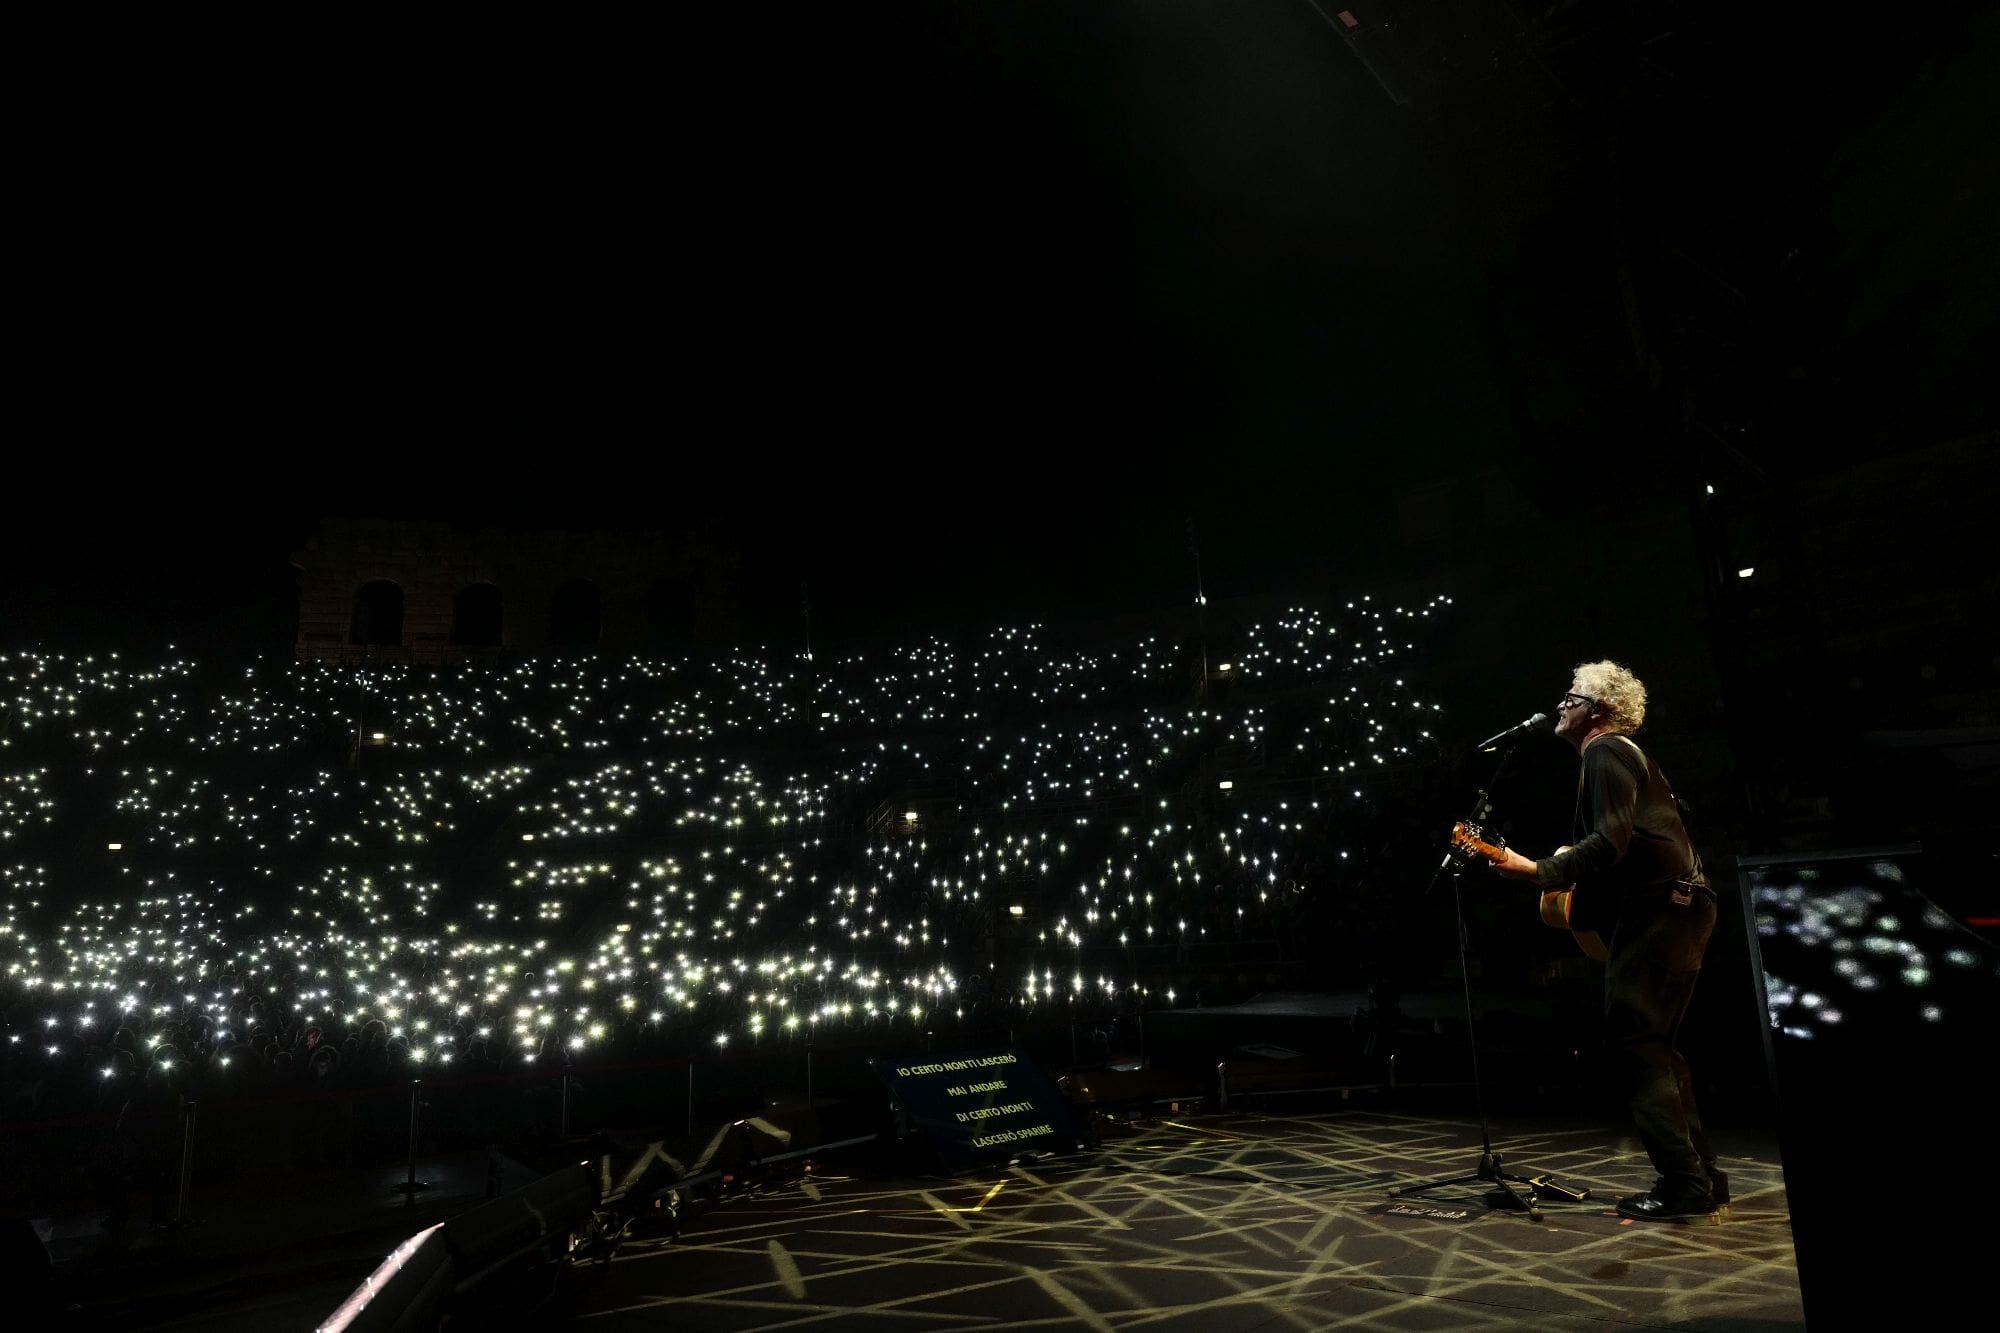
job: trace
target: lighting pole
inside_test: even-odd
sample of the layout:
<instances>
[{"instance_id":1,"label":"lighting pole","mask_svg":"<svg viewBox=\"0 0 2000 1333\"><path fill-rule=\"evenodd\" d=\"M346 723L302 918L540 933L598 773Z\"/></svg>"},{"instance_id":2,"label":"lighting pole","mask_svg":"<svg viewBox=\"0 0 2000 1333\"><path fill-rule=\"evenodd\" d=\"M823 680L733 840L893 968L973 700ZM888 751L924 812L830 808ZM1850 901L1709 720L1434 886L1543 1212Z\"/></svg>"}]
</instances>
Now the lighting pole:
<instances>
[{"instance_id":1,"label":"lighting pole","mask_svg":"<svg viewBox=\"0 0 2000 1333\"><path fill-rule=\"evenodd\" d=\"M804 672L806 686L805 697L802 709L802 721L809 727L818 730L818 704L816 670L811 643L811 622L808 579L802 577L800 581L800 606L804 632L805 659Z\"/></svg>"},{"instance_id":2,"label":"lighting pole","mask_svg":"<svg viewBox=\"0 0 2000 1333\"><path fill-rule=\"evenodd\" d=\"M1194 599L1197 611L1198 642L1200 657L1200 684L1198 690L1200 697L1205 698L1209 672L1206 645L1205 614L1206 599L1202 584L1200 558L1193 516L1187 516L1186 527L1188 547L1193 563L1195 595Z\"/></svg>"},{"instance_id":3,"label":"lighting pole","mask_svg":"<svg viewBox=\"0 0 2000 1333\"><path fill-rule=\"evenodd\" d=\"M802 578L800 582L800 602L802 619L804 627L806 657L809 663L812 659L811 638L811 625L808 580Z\"/></svg>"}]
</instances>

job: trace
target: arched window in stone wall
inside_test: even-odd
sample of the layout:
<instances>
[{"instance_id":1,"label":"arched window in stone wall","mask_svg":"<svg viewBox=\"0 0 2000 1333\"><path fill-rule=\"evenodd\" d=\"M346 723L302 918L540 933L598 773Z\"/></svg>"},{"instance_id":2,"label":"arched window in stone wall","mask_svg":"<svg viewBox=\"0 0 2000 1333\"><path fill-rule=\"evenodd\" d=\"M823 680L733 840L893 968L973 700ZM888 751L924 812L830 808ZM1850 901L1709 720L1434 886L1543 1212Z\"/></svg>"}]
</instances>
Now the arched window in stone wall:
<instances>
[{"instance_id":1,"label":"arched window in stone wall","mask_svg":"<svg viewBox=\"0 0 2000 1333\"><path fill-rule=\"evenodd\" d=\"M458 592L455 599L450 641L453 646L476 647L499 647L502 642L503 608L501 591L497 585L487 582L469 584Z\"/></svg>"},{"instance_id":2,"label":"arched window in stone wall","mask_svg":"<svg viewBox=\"0 0 2000 1333\"><path fill-rule=\"evenodd\" d=\"M556 588L551 600L549 641L552 646L579 648L597 646L601 637L601 600L598 585L589 579L573 579Z\"/></svg>"},{"instance_id":3,"label":"arched window in stone wall","mask_svg":"<svg viewBox=\"0 0 2000 1333\"><path fill-rule=\"evenodd\" d=\"M654 651L673 651L687 648L694 643L696 621L694 588L686 579L664 579L655 580L649 591L647 602L647 643Z\"/></svg>"},{"instance_id":4,"label":"arched window in stone wall","mask_svg":"<svg viewBox=\"0 0 2000 1333\"><path fill-rule=\"evenodd\" d=\"M400 646L402 642L402 628L404 604L403 591L399 585L389 580L375 580L363 585L356 593L350 636L350 644L365 646Z\"/></svg>"}]
</instances>

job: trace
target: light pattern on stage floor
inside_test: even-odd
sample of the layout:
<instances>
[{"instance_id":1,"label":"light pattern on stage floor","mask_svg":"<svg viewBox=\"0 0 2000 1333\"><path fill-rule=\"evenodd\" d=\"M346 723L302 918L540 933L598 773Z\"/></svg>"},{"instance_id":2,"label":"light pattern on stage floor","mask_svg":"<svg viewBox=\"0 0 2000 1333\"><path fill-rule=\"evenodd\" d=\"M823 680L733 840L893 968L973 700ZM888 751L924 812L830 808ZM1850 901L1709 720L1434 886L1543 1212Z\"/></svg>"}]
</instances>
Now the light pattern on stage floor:
<instances>
[{"instance_id":1,"label":"light pattern on stage floor","mask_svg":"<svg viewBox=\"0 0 2000 1333\"><path fill-rule=\"evenodd\" d=\"M839 1165L723 1205L691 1222L679 1238L631 1244L609 1265L577 1274L566 1314L589 1328L1045 1328L1183 1330L1322 1329L1802 1328L1804 1314L1776 1148L1764 1140L1724 1144L1735 1202L1717 1224L1626 1223L1610 1209L1615 1197L1644 1188L1651 1175L1635 1141L1605 1123L1495 1127L1493 1141L1507 1171L1546 1174L1591 1191L1583 1203L1549 1202L1539 1224L1522 1212L1488 1208L1483 1183L1429 1187L1424 1182L1473 1172L1481 1155L1478 1123L1379 1112L1324 1116L1218 1115L1107 1129L1102 1150L943 1179L841 1177ZM1392 1186L1409 1202L1441 1216L1381 1214Z\"/></svg>"}]
</instances>

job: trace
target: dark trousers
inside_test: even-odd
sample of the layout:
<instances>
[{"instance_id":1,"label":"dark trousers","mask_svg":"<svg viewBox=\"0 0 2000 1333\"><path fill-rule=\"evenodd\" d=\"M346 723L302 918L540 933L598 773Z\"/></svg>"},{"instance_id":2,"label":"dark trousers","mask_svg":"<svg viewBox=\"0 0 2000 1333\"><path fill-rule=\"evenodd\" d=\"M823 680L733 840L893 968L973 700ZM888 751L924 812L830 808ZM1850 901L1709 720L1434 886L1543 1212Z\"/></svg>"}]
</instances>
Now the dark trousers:
<instances>
[{"instance_id":1,"label":"dark trousers","mask_svg":"<svg viewBox=\"0 0 2000 1333\"><path fill-rule=\"evenodd\" d=\"M1698 890L1686 906L1675 906L1664 890L1629 893L1610 938L1605 995L1605 1037L1637 1132L1670 1198L1705 1198L1711 1190L1707 1169L1715 1159L1699 1119L1690 1072L1675 1044L1718 913L1714 893Z\"/></svg>"}]
</instances>

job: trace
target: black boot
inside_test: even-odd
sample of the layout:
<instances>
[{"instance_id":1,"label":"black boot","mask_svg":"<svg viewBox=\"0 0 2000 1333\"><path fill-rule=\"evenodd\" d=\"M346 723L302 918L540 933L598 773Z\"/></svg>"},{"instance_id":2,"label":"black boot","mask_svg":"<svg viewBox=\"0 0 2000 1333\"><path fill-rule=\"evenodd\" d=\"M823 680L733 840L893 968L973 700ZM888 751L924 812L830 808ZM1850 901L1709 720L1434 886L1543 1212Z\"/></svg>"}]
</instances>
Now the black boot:
<instances>
[{"instance_id":1,"label":"black boot","mask_svg":"<svg viewBox=\"0 0 2000 1333\"><path fill-rule=\"evenodd\" d=\"M1624 1198L1617 1203L1616 1210L1621 1216L1643 1220L1667 1220L1703 1216L1715 1211L1719 1203L1710 1190L1678 1178L1659 1177L1649 1192Z\"/></svg>"},{"instance_id":2,"label":"black boot","mask_svg":"<svg viewBox=\"0 0 2000 1333\"><path fill-rule=\"evenodd\" d=\"M1717 1206L1712 1199L1683 1196L1677 1197L1646 1193L1626 1197L1617 1202L1616 1211L1621 1216L1641 1220L1681 1220L1705 1216L1714 1212Z\"/></svg>"}]
</instances>

